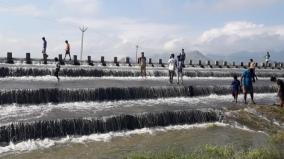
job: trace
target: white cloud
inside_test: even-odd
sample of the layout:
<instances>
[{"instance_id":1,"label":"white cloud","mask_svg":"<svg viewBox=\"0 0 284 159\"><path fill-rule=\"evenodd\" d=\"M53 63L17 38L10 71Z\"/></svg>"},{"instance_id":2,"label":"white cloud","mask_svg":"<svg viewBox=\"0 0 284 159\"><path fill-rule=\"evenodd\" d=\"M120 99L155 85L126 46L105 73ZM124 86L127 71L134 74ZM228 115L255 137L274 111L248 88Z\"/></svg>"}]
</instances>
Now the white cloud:
<instances>
[{"instance_id":1,"label":"white cloud","mask_svg":"<svg viewBox=\"0 0 284 159\"><path fill-rule=\"evenodd\" d=\"M90 17L99 14L101 6L101 0L60 0L53 0L53 2L50 8L51 15L53 12L55 16L67 16L67 15L75 17Z\"/></svg>"},{"instance_id":2,"label":"white cloud","mask_svg":"<svg viewBox=\"0 0 284 159\"><path fill-rule=\"evenodd\" d=\"M151 22L135 20L127 18L121 17L103 18L105 19L93 18L82 18L80 19L72 17L68 17L64 18L58 19L58 22L76 27L82 24L86 24L89 28L86 34L89 34L91 41L97 41L91 44L92 49L96 51L97 50L103 54L107 54L116 53L122 56L127 55L132 52L135 52L135 45L139 44L141 49L146 52L152 52L159 53L167 51L172 51L176 49L176 45L181 39L179 34L183 31L182 27L178 25L168 24L155 23ZM178 39L178 41L175 40Z\"/></svg>"},{"instance_id":3,"label":"white cloud","mask_svg":"<svg viewBox=\"0 0 284 159\"><path fill-rule=\"evenodd\" d=\"M85 35L85 46L84 51L86 55L91 55L96 57L104 55L109 58L116 56L121 57L135 53L135 47L137 43L140 47L140 51L145 51L146 55L157 53L167 53L176 52L183 48L187 50L199 50L206 53L218 53L223 54L245 50L250 51L264 50L274 48L280 50L284 49L284 25L274 26L267 26L245 21L229 22L223 26L207 30L201 33L195 32L191 32L190 26L184 26L181 24L172 24L146 19L125 17L121 16L106 16L100 13L101 5L102 0L50 0L50 6L41 10L36 5L8 6L0 6L0 13L11 13L19 15L42 16L43 18L36 19L44 22L44 27L31 32L11 33L6 33L0 36L0 46L1 52L11 51L15 51L15 56L24 56L24 52L31 52L33 57L41 57L40 53L42 45L41 36L46 36L48 41L48 52L53 56L63 52L64 44L64 40L68 39L71 43L73 55L80 53L80 35L79 26L84 25L88 26L89 28ZM279 0L273 0L269 1L263 0L241 0L237 1L231 0L222 0L209 2L204 0L189 1L193 8L197 6L213 11L221 10L225 11L231 8L236 9L244 9L264 6L279 2ZM48 19L48 22L43 20L44 18Z\"/></svg>"},{"instance_id":4,"label":"white cloud","mask_svg":"<svg viewBox=\"0 0 284 159\"><path fill-rule=\"evenodd\" d=\"M232 22L225 24L225 26L221 28L214 28L204 32L201 36L199 40L201 41L199 42L209 42L213 40L222 36L241 37L239 38L247 37L259 34L262 34L264 30L263 28L264 28L262 24L258 25L253 23L240 21L238 22Z\"/></svg>"},{"instance_id":5,"label":"white cloud","mask_svg":"<svg viewBox=\"0 0 284 159\"><path fill-rule=\"evenodd\" d=\"M283 42L284 44L284 26L266 26L262 24L256 24L249 22L231 22L226 24L222 27L218 28L214 28L203 32L194 45L201 50L207 52L224 53L222 54L236 52L245 50L248 51L262 51L272 49L280 50L284 49Z\"/></svg>"},{"instance_id":6,"label":"white cloud","mask_svg":"<svg viewBox=\"0 0 284 159\"><path fill-rule=\"evenodd\" d=\"M18 15L32 16L35 17L42 15L42 11L37 7L35 5L29 4L25 4L27 5L19 5L15 6L7 5L0 5L0 13L6 13Z\"/></svg>"},{"instance_id":7,"label":"white cloud","mask_svg":"<svg viewBox=\"0 0 284 159\"><path fill-rule=\"evenodd\" d=\"M236 10L240 10L254 8L264 7L268 5L274 4L278 2L281 2L281 0L219 0L214 6L213 4L213 8L217 10L224 10L229 11Z\"/></svg>"},{"instance_id":8,"label":"white cloud","mask_svg":"<svg viewBox=\"0 0 284 159\"><path fill-rule=\"evenodd\" d=\"M179 49L181 49L177 47L182 47L180 45L183 41L185 39L179 38L174 38L176 39L172 39L168 41L164 44L164 49L169 51Z\"/></svg>"},{"instance_id":9,"label":"white cloud","mask_svg":"<svg viewBox=\"0 0 284 159\"><path fill-rule=\"evenodd\" d=\"M274 26L268 26L245 21L230 22L221 27L209 29L194 37L184 31L187 29L178 25L172 25L142 21L125 18L114 18L96 19L88 18L84 19L68 18L63 18L59 20L60 24L70 26L66 29L47 36L48 44L48 53L52 56L56 56L60 53L63 53L65 38L70 41L72 49L72 54L78 54L80 51L80 32L78 26L83 23L89 27L85 35L84 56L90 55L97 59L101 56L105 56L107 59L111 59L115 56L121 57L135 54L135 47L137 43L140 47L139 52L144 50L147 56L158 53L168 53L176 52L183 48L187 50L199 50L205 53L227 54L242 51L247 51L262 52L268 50L284 50L284 25ZM32 35L27 38L18 38L14 35L9 39L4 39L3 34L0 39L1 47L2 52L10 51L14 51L16 56L24 56L24 52L32 52L32 57L41 57L40 51L42 43L38 35ZM29 43L24 42L29 40Z\"/></svg>"},{"instance_id":10,"label":"white cloud","mask_svg":"<svg viewBox=\"0 0 284 159\"><path fill-rule=\"evenodd\" d=\"M190 0L185 3L185 7L188 11L192 12L193 11L201 11L220 12L227 12L227 11L231 12L243 10L252 9L257 8L257 9L279 3L283 3L283 1L281 0L215 0L217 1L200 0L192 1Z\"/></svg>"}]
</instances>

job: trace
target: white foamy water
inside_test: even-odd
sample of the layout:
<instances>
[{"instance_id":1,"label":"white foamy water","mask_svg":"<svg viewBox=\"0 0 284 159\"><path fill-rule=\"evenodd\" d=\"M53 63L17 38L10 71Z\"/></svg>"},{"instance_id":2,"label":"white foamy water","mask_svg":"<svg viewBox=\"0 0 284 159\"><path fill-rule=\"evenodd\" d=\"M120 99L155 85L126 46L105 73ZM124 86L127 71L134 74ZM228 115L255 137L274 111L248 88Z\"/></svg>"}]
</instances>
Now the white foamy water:
<instances>
[{"instance_id":1,"label":"white foamy water","mask_svg":"<svg viewBox=\"0 0 284 159\"><path fill-rule=\"evenodd\" d=\"M268 117L263 115L264 114L262 114L258 112L257 111L255 108L246 108L243 110L247 112L255 115L262 119L275 125L283 128L284 127L284 123L281 122L276 120L277 119L268 119Z\"/></svg>"},{"instance_id":2,"label":"white foamy water","mask_svg":"<svg viewBox=\"0 0 284 159\"><path fill-rule=\"evenodd\" d=\"M63 76L59 78L61 81L65 81L84 80L100 80L104 79L117 80L123 80L142 81L147 80L164 81L168 81L168 78L170 77L164 76L159 77L149 76L145 77L147 78L141 77L118 77L112 76L94 77L71 77L67 77ZM35 76L37 77L31 76L12 77L10 77L0 78L0 81L52 81L57 82L57 78L54 76L46 75L48 76ZM232 80L232 77L188 77L184 76L183 79L184 80L204 79L209 80ZM266 80L270 78L264 78L260 77L259 80Z\"/></svg>"},{"instance_id":3,"label":"white foamy water","mask_svg":"<svg viewBox=\"0 0 284 159\"><path fill-rule=\"evenodd\" d=\"M145 134L154 135L159 132L175 131L180 130L187 130L200 128L202 129L214 126L223 127L228 127L233 128L240 129L244 131L255 132L255 131L243 127L231 125L223 123L218 122L214 122L214 123L192 124L194 125L180 125L163 127L149 128L138 129L130 131L112 132L101 134L94 134L83 136L75 137L77 136L67 136L63 138L57 140L53 139L35 140L30 140L22 142L15 144L11 142L8 146L2 147L0 147L0 156L1 154L10 153L25 152L40 149L44 149L49 148L56 145L63 145L69 143L78 143L95 142L93 141L102 142L111 142L112 139L116 137L128 137L132 135L138 135Z\"/></svg>"},{"instance_id":4,"label":"white foamy water","mask_svg":"<svg viewBox=\"0 0 284 159\"><path fill-rule=\"evenodd\" d=\"M52 103L36 105L20 105L16 104L10 105L0 105L0 126L6 125L12 122L20 122L31 121L39 119L59 118L70 117L76 118L81 117L95 117L98 113L103 112L110 112L112 116L115 112L128 113L138 113L137 110L140 110L140 113L146 112L155 109L161 110L180 109L200 109L207 108L217 109L234 105L237 106L243 103L236 104L232 103L232 99L231 95L210 95L210 96L186 98L187 97L171 98L166 98L152 99L120 101L98 102L78 102L70 103L52 104ZM257 103L266 104L272 104L276 98L276 94L256 94L255 97ZM242 102L242 96L240 96L238 101Z\"/></svg>"}]
</instances>

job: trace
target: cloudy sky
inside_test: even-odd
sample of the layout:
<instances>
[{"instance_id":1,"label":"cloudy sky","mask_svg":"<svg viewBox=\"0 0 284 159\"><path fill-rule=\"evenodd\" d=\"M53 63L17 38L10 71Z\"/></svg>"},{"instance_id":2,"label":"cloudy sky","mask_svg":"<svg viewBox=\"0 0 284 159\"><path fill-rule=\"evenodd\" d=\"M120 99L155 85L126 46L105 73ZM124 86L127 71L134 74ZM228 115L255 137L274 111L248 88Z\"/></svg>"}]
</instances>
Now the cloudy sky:
<instances>
[{"instance_id":1,"label":"cloudy sky","mask_svg":"<svg viewBox=\"0 0 284 159\"><path fill-rule=\"evenodd\" d=\"M81 34L78 26L87 25L88 29L85 35L85 44L84 57L91 55L97 58L103 55L107 57L133 55L135 54L135 47L137 43L141 47L140 51L144 51L147 55L151 54L164 53L179 52L182 47L188 50L198 50L206 54L228 54L241 51L252 51L261 53L268 50L275 51L284 51L284 0L0 0L0 17L1 21L0 30L0 56L6 56L7 51L12 51L15 57L24 57L26 52L31 52L33 57L41 57L41 50L42 44L41 37L45 36L48 42L48 47L47 51L52 57L63 52L65 40L69 40L71 45L71 53L75 54L79 54L80 50L80 42Z\"/></svg>"}]
</instances>

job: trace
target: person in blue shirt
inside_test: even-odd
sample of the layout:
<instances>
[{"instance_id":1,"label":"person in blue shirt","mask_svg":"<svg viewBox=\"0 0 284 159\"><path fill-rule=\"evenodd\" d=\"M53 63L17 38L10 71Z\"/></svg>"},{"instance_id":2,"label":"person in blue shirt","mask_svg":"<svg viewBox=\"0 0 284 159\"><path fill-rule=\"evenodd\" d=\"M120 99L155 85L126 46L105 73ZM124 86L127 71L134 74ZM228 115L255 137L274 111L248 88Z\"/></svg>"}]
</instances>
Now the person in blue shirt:
<instances>
[{"instance_id":1,"label":"person in blue shirt","mask_svg":"<svg viewBox=\"0 0 284 159\"><path fill-rule=\"evenodd\" d=\"M251 70L250 69L246 69L248 70L244 71L241 77L241 83L243 84L242 87L243 85L242 89L243 87L244 99L246 105L247 103L247 93L249 93L251 97L252 103L255 104L254 97L253 83L253 79L254 77Z\"/></svg>"},{"instance_id":2,"label":"person in blue shirt","mask_svg":"<svg viewBox=\"0 0 284 159\"><path fill-rule=\"evenodd\" d=\"M238 95L240 91L240 86L241 84L237 77L237 75L234 75L234 79L231 84L232 88L232 96L234 97L234 101L237 103Z\"/></svg>"}]
</instances>

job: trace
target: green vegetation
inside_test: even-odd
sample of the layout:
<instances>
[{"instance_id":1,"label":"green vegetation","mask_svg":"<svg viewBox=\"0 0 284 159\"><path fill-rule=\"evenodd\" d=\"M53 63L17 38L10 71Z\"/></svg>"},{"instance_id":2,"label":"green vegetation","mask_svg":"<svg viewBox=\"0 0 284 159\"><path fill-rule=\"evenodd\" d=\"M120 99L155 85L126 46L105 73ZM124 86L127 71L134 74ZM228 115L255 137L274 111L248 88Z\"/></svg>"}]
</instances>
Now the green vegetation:
<instances>
[{"instance_id":1,"label":"green vegetation","mask_svg":"<svg viewBox=\"0 0 284 159\"><path fill-rule=\"evenodd\" d=\"M262 113L266 115L265 116L269 119L276 119L276 120L284 122L284 109L277 106L260 106L256 108L257 111Z\"/></svg>"},{"instance_id":2,"label":"green vegetation","mask_svg":"<svg viewBox=\"0 0 284 159\"><path fill-rule=\"evenodd\" d=\"M226 122L235 121L250 128L254 130L263 131L270 135L271 146L264 147L260 148L251 148L249 147L237 148L233 146L222 146L206 145L200 148L192 150L191 152L182 152L175 150L166 151L160 152L151 152L139 154L134 154L125 158L128 159L280 159L284 158L283 153L284 137L284 133L283 128L277 125L273 124L274 120L284 123L284 109L274 106L252 106L249 108L256 109L256 114L248 112L242 108L237 111L235 110L231 110L231 116L227 116ZM217 125L213 124L207 128L212 129L217 128Z\"/></svg>"},{"instance_id":3,"label":"green vegetation","mask_svg":"<svg viewBox=\"0 0 284 159\"><path fill-rule=\"evenodd\" d=\"M279 130L279 127L273 124L271 124L271 121L268 121L264 119L259 116L248 112L244 110L240 110L240 111L231 113L234 115L231 117L227 117L232 119L229 120L236 121L240 124L243 125L244 125L250 128L251 129L259 131L263 131L269 133L273 133L278 130Z\"/></svg>"},{"instance_id":4,"label":"green vegetation","mask_svg":"<svg viewBox=\"0 0 284 159\"><path fill-rule=\"evenodd\" d=\"M157 153L153 153L135 154L125 158L126 159L281 159L282 157L280 153L280 152L275 149L271 148L263 148L253 149L246 151L241 150L237 150L232 146L221 146L205 145L205 146L191 153L183 153L175 151L161 152Z\"/></svg>"},{"instance_id":5,"label":"green vegetation","mask_svg":"<svg viewBox=\"0 0 284 159\"><path fill-rule=\"evenodd\" d=\"M271 138L272 143L279 144L284 144L284 132L282 131L281 131L277 132L277 133L272 135Z\"/></svg>"}]
</instances>

